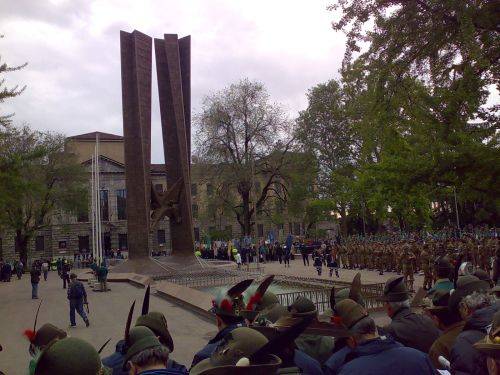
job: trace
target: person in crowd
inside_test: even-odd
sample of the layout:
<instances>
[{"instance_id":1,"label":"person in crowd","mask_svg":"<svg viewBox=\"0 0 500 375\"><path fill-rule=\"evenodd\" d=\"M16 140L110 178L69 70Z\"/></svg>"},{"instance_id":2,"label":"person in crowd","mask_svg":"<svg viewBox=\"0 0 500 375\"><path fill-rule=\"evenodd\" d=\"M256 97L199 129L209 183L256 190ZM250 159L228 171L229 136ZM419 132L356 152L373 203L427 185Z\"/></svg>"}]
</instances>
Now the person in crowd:
<instances>
[{"instance_id":1,"label":"person in crowd","mask_svg":"<svg viewBox=\"0 0 500 375\"><path fill-rule=\"evenodd\" d=\"M438 369L446 370L448 366L440 361L440 356L449 362L452 347L465 324L457 310L449 310L448 305L450 295L450 291L440 290L434 293L432 301L433 306L425 308L426 313L436 322L437 326L442 332L442 333L434 342L429 350L429 356L434 366Z\"/></svg>"},{"instance_id":2,"label":"person in crowd","mask_svg":"<svg viewBox=\"0 0 500 375\"><path fill-rule=\"evenodd\" d=\"M240 269L241 269L242 261L241 256L239 252L236 252L234 256L235 261L237 265L237 268Z\"/></svg>"},{"instance_id":3,"label":"person in crowd","mask_svg":"<svg viewBox=\"0 0 500 375\"><path fill-rule=\"evenodd\" d=\"M61 270L60 275L63 281L63 289L66 289L70 282L69 271L70 273L71 268L67 260L63 260L61 266Z\"/></svg>"},{"instance_id":4,"label":"person in crowd","mask_svg":"<svg viewBox=\"0 0 500 375\"><path fill-rule=\"evenodd\" d=\"M128 369L128 373L134 375L164 375L187 374L187 371L179 371L168 368L169 352L168 348L162 345L152 330L144 326L136 326L130 330L129 337L129 342L128 349L124 358L123 368Z\"/></svg>"},{"instance_id":5,"label":"person in crowd","mask_svg":"<svg viewBox=\"0 0 500 375\"><path fill-rule=\"evenodd\" d=\"M317 272L318 276L321 276L322 273L323 259L321 252L317 250L315 252L313 256L314 258L314 266Z\"/></svg>"},{"instance_id":6,"label":"person in crowd","mask_svg":"<svg viewBox=\"0 0 500 375\"><path fill-rule=\"evenodd\" d=\"M310 369L309 371L319 372L316 370L320 369L322 364L330 357L334 347L334 342L331 337L306 334L301 334L295 341L295 343L300 352L295 353L295 363L303 370ZM301 296L294 301L294 303L287 308L292 317L298 318L308 316L312 316L314 321L317 321L318 317L318 313L316 307L312 301L305 297Z\"/></svg>"},{"instance_id":7,"label":"person in crowd","mask_svg":"<svg viewBox=\"0 0 500 375\"><path fill-rule=\"evenodd\" d=\"M338 266L334 250L332 250L328 252L326 259L327 263L327 267L329 268L329 276L332 277L333 277L333 273L335 272L336 277L339 278Z\"/></svg>"},{"instance_id":8,"label":"person in crowd","mask_svg":"<svg viewBox=\"0 0 500 375\"><path fill-rule=\"evenodd\" d=\"M477 342L473 346L482 356L486 357L486 364L489 375L496 375L500 373L500 312L496 312L493 318L492 325L489 331L488 335L486 335L484 339Z\"/></svg>"},{"instance_id":9,"label":"person in crowd","mask_svg":"<svg viewBox=\"0 0 500 375\"><path fill-rule=\"evenodd\" d=\"M383 331L404 345L421 351L427 353L434 342L440 335L440 331L429 317L412 312L410 305L409 294L403 276L390 278L385 285L382 299L384 302L384 307L387 314L391 319L391 323L383 328Z\"/></svg>"},{"instance_id":10,"label":"person in crowd","mask_svg":"<svg viewBox=\"0 0 500 375\"><path fill-rule=\"evenodd\" d=\"M304 239L300 239L298 246L298 249L301 254L304 266L309 266L309 254L306 246L303 240Z\"/></svg>"},{"instance_id":11,"label":"person in crowd","mask_svg":"<svg viewBox=\"0 0 500 375\"><path fill-rule=\"evenodd\" d=\"M32 266L30 274L31 279L32 291L32 299L38 299L38 288L40 280L41 273L39 269L36 264L35 262Z\"/></svg>"},{"instance_id":12,"label":"person in crowd","mask_svg":"<svg viewBox=\"0 0 500 375\"><path fill-rule=\"evenodd\" d=\"M79 314L85 323L86 327L89 327L90 323L88 318L84 310L84 304L88 304L87 298L87 294L84 286L81 282L77 280L77 275L71 272L70 278L70 282L67 293L67 297L69 301L70 307L70 328L76 327L76 323L75 310Z\"/></svg>"},{"instance_id":13,"label":"person in crowd","mask_svg":"<svg viewBox=\"0 0 500 375\"><path fill-rule=\"evenodd\" d=\"M18 280L20 280L24 271L24 265L21 260L17 262L15 266L15 269Z\"/></svg>"},{"instance_id":14,"label":"person in crowd","mask_svg":"<svg viewBox=\"0 0 500 375\"><path fill-rule=\"evenodd\" d=\"M106 265L105 261L102 261L100 266L97 269L97 278L100 285L100 289L98 289L102 292L107 292L108 290L107 285L107 281L108 269Z\"/></svg>"},{"instance_id":15,"label":"person in crowd","mask_svg":"<svg viewBox=\"0 0 500 375\"><path fill-rule=\"evenodd\" d=\"M395 375L417 374L422 375L434 375L436 372L427 354L413 348L406 347L392 338L379 335L375 322L369 315L365 308L350 299L345 299L336 304L334 314L336 324L345 329L348 335L347 340L347 346L345 350L334 353L326 363L325 368L325 374L354 375L384 375L388 374Z\"/></svg>"},{"instance_id":16,"label":"person in crowd","mask_svg":"<svg viewBox=\"0 0 500 375\"><path fill-rule=\"evenodd\" d=\"M97 350L87 342L79 338L73 337L67 337L54 340L46 346L39 356L36 361L31 361L30 366L29 373L38 375L105 375L110 373L102 364Z\"/></svg>"},{"instance_id":17,"label":"person in crowd","mask_svg":"<svg viewBox=\"0 0 500 375\"><path fill-rule=\"evenodd\" d=\"M448 292L454 288L453 282L451 280L453 273L453 267L448 257L444 256L438 258L435 263L435 274L437 279L435 282L433 287L428 291L428 295L430 296L437 291L443 291Z\"/></svg>"},{"instance_id":18,"label":"person in crowd","mask_svg":"<svg viewBox=\"0 0 500 375\"><path fill-rule=\"evenodd\" d=\"M464 327L457 337L451 349L450 357L451 371L454 374L480 374L487 373L486 360L472 345L486 336L488 327L491 323L494 314L499 310L500 304L493 295L488 293L489 287L488 283L472 275L466 275L458 278L457 287L451 295L448 304L448 308L452 311L458 312L465 323Z\"/></svg>"},{"instance_id":19,"label":"person in crowd","mask_svg":"<svg viewBox=\"0 0 500 375\"><path fill-rule=\"evenodd\" d=\"M43 274L44 281L47 281L49 269L49 264L47 260L42 261L41 270Z\"/></svg>"},{"instance_id":20,"label":"person in crowd","mask_svg":"<svg viewBox=\"0 0 500 375\"><path fill-rule=\"evenodd\" d=\"M217 329L217 333L208 343L208 344L195 354L191 366L192 367L199 363L201 361L210 357L217 347L225 338L229 334L235 329L239 327L245 326L245 319L238 314L242 307L241 305L242 295L251 283L251 280L244 280L228 290L226 294L221 294L218 298L213 301L213 306L212 311L215 315Z\"/></svg>"}]
</instances>

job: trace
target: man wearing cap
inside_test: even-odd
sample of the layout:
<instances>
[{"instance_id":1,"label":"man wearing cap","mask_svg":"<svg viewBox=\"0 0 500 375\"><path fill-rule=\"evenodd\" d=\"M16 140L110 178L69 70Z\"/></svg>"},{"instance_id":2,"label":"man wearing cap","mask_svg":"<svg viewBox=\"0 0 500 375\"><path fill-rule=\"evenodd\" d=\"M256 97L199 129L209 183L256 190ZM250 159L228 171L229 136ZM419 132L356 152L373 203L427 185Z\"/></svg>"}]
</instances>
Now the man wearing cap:
<instances>
[{"instance_id":1,"label":"man wearing cap","mask_svg":"<svg viewBox=\"0 0 500 375\"><path fill-rule=\"evenodd\" d=\"M152 331L162 345L166 347L171 354L174 350L174 345L173 340L169 332L167 322L165 316L161 313L152 311L138 317L135 326L146 327ZM113 375L124 375L129 373L122 369L124 358L127 348L124 340L120 340L116 345L116 351L111 355L103 359L103 364L113 370ZM184 365L178 363L169 356L167 363L167 369L180 372L181 373L187 373L187 370Z\"/></svg>"},{"instance_id":2,"label":"man wearing cap","mask_svg":"<svg viewBox=\"0 0 500 375\"><path fill-rule=\"evenodd\" d=\"M325 374L358 375L381 375L416 374L423 375L436 373L427 355L417 350L404 346L391 338L379 335L374 320L369 315L365 308L350 299L346 299L335 305L335 324L344 327L347 333L347 346L343 351L335 353L325 364Z\"/></svg>"},{"instance_id":3,"label":"man wearing cap","mask_svg":"<svg viewBox=\"0 0 500 375\"><path fill-rule=\"evenodd\" d=\"M321 373L320 367L331 355L334 345L333 338L326 336L321 336L306 334L302 334L295 341L298 350L295 351L294 360L295 364L305 372L308 373ZM305 297L300 296L287 308L293 317L299 317L314 316L314 319L317 320L317 309L313 302Z\"/></svg>"},{"instance_id":4,"label":"man wearing cap","mask_svg":"<svg viewBox=\"0 0 500 375\"><path fill-rule=\"evenodd\" d=\"M253 358L254 355L268 343L268 339L261 333L253 329L245 327L240 327L233 330L221 343L211 355L210 357L205 359L192 368L191 367L190 375L207 374L257 374L261 375L276 374L278 369L282 363L280 358L272 354L265 354L260 358Z\"/></svg>"},{"instance_id":5,"label":"man wearing cap","mask_svg":"<svg viewBox=\"0 0 500 375\"><path fill-rule=\"evenodd\" d=\"M449 361L451 354L451 349L457 337L464 327L465 323L461 318L457 311L450 311L448 308L448 303L450 295L449 292L440 290L434 293L432 301L434 306L424 309L433 319L442 333L432 345L429 351L429 356L434 366L438 369L446 369L446 366L439 361L439 357L443 357Z\"/></svg>"},{"instance_id":6,"label":"man wearing cap","mask_svg":"<svg viewBox=\"0 0 500 375\"><path fill-rule=\"evenodd\" d=\"M490 330L488 335L486 335L484 339L474 344L474 348L486 357L486 362L489 375L496 375L500 373L500 312L496 312L493 318L492 326Z\"/></svg>"},{"instance_id":7,"label":"man wearing cap","mask_svg":"<svg viewBox=\"0 0 500 375\"><path fill-rule=\"evenodd\" d=\"M428 295L431 296L435 292L439 290L444 291L448 291L452 290L454 286L452 281L450 279L452 276L453 271L453 267L451 263L447 257L439 257L435 262L435 266L434 270L436 279L434 286L429 290Z\"/></svg>"},{"instance_id":8,"label":"man wearing cap","mask_svg":"<svg viewBox=\"0 0 500 375\"><path fill-rule=\"evenodd\" d=\"M386 283L384 289L384 295L382 298L387 315L391 318L391 323L387 326L383 328L384 332L390 335L405 346L411 347L427 353L435 340L439 337L440 332L429 317L414 313L410 308L409 294L404 281L404 276L390 278Z\"/></svg>"},{"instance_id":9,"label":"man wearing cap","mask_svg":"<svg viewBox=\"0 0 500 375\"><path fill-rule=\"evenodd\" d=\"M71 281L68 287L67 292L67 297L70 303L70 327L76 327L75 310L81 316L85 323L88 328L90 324L89 320L84 310L84 304L87 304L87 296L84 285L79 281L77 279L77 274L71 273L70 277Z\"/></svg>"},{"instance_id":10,"label":"man wearing cap","mask_svg":"<svg viewBox=\"0 0 500 375\"><path fill-rule=\"evenodd\" d=\"M73 337L67 337L62 339L57 339L48 344L37 358L30 363L30 374L39 375L106 375L110 374L109 370L102 365L99 354L92 345L81 339Z\"/></svg>"},{"instance_id":11,"label":"man wearing cap","mask_svg":"<svg viewBox=\"0 0 500 375\"><path fill-rule=\"evenodd\" d=\"M465 324L452 347L450 357L451 369L453 374L465 374L486 373L486 362L479 352L473 346L474 343L484 338L487 333L487 329L491 322L494 314L499 310L499 303L495 301L495 297L488 293L489 285L488 283L472 275L466 275L458 278L457 287L450 296L448 303L448 308L459 313Z\"/></svg>"},{"instance_id":12,"label":"man wearing cap","mask_svg":"<svg viewBox=\"0 0 500 375\"><path fill-rule=\"evenodd\" d=\"M123 370L128 369L128 374L135 375L164 375L187 374L186 370L182 371L175 370L167 367L169 356L169 350L161 344L153 331L144 326L137 326L130 329L128 342L129 346L123 362Z\"/></svg>"},{"instance_id":13,"label":"man wearing cap","mask_svg":"<svg viewBox=\"0 0 500 375\"><path fill-rule=\"evenodd\" d=\"M208 344L195 354L192 363L191 367L195 366L199 362L210 357L211 355L222 341L230 332L239 327L245 326L245 322L243 317L239 316L239 311L241 307L239 304L239 300L226 295L213 301L213 307L211 310L215 315L218 332L208 343ZM241 297L241 293L240 295L237 297Z\"/></svg>"}]
</instances>

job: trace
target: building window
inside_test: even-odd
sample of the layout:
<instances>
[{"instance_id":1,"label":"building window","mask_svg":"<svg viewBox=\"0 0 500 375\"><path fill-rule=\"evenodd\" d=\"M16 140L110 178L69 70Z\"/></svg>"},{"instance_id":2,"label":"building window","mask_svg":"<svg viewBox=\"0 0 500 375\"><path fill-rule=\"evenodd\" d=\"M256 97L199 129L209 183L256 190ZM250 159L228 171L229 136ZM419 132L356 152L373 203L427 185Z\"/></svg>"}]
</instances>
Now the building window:
<instances>
[{"instance_id":1,"label":"building window","mask_svg":"<svg viewBox=\"0 0 500 375\"><path fill-rule=\"evenodd\" d=\"M213 185L211 184L207 184L207 194L208 196L212 196L213 194Z\"/></svg>"},{"instance_id":2,"label":"building window","mask_svg":"<svg viewBox=\"0 0 500 375\"><path fill-rule=\"evenodd\" d=\"M154 187L156 192L162 193L163 191L163 185L161 184L155 184Z\"/></svg>"},{"instance_id":3,"label":"building window","mask_svg":"<svg viewBox=\"0 0 500 375\"><path fill-rule=\"evenodd\" d=\"M264 235L264 228L263 224L257 224L258 236L259 237L263 237Z\"/></svg>"},{"instance_id":4,"label":"building window","mask_svg":"<svg viewBox=\"0 0 500 375\"><path fill-rule=\"evenodd\" d=\"M119 249L123 251L126 251L128 247L127 240L127 235L126 233L124 234L118 234Z\"/></svg>"},{"instance_id":5,"label":"building window","mask_svg":"<svg viewBox=\"0 0 500 375\"><path fill-rule=\"evenodd\" d=\"M84 236L78 236L78 242L79 252L82 253L88 253L90 252L89 237L88 235Z\"/></svg>"},{"instance_id":6,"label":"building window","mask_svg":"<svg viewBox=\"0 0 500 375\"><path fill-rule=\"evenodd\" d=\"M284 224L282 223L277 225L277 229L282 231L283 229L284 231Z\"/></svg>"},{"instance_id":7,"label":"building window","mask_svg":"<svg viewBox=\"0 0 500 375\"><path fill-rule=\"evenodd\" d=\"M87 222L89 221L88 210L89 209L85 209L78 212L77 217L77 221L80 222Z\"/></svg>"},{"instance_id":8,"label":"building window","mask_svg":"<svg viewBox=\"0 0 500 375\"><path fill-rule=\"evenodd\" d=\"M100 195L101 215L101 220L104 221L109 221L109 214L108 195L108 190L100 190Z\"/></svg>"},{"instance_id":9,"label":"building window","mask_svg":"<svg viewBox=\"0 0 500 375\"><path fill-rule=\"evenodd\" d=\"M158 244L165 244L166 242L165 230L158 230L157 232L157 236Z\"/></svg>"},{"instance_id":10,"label":"building window","mask_svg":"<svg viewBox=\"0 0 500 375\"><path fill-rule=\"evenodd\" d=\"M193 204L192 207L192 214L193 218L198 218L198 206L197 204Z\"/></svg>"},{"instance_id":11,"label":"building window","mask_svg":"<svg viewBox=\"0 0 500 375\"><path fill-rule=\"evenodd\" d=\"M192 183L191 186L191 194L192 196L196 196L197 194L197 185L196 183Z\"/></svg>"},{"instance_id":12,"label":"building window","mask_svg":"<svg viewBox=\"0 0 500 375\"><path fill-rule=\"evenodd\" d=\"M117 203L117 216L118 220L125 220L127 219L126 214L126 190L124 189L120 189L116 191Z\"/></svg>"},{"instance_id":13,"label":"building window","mask_svg":"<svg viewBox=\"0 0 500 375\"><path fill-rule=\"evenodd\" d=\"M293 234L293 226L291 222L289 222L288 225L288 230L289 234Z\"/></svg>"},{"instance_id":14,"label":"building window","mask_svg":"<svg viewBox=\"0 0 500 375\"><path fill-rule=\"evenodd\" d=\"M45 250L44 241L44 236L37 236L35 240L35 251L39 251L42 252Z\"/></svg>"},{"instance_id":15,"label":"building window","mask_svg":"<svg viewBox=\"0 0 500 375\"><path fill-rule=\"evenodd\" d=\"M200 229L197 227L195 227L194 230L194 238L196 242L199 242L200 240Z\"/></svg>"},{"instance_id":16,"label":"building window","mask_svg":"<svg viewBox=\"0 0 500 375\"><path fill-rule=\"evenodd\" d=\"M59 249L66 249L67 247L67 241L59 241L58 246Z\"/></svg>"}]
</instances>

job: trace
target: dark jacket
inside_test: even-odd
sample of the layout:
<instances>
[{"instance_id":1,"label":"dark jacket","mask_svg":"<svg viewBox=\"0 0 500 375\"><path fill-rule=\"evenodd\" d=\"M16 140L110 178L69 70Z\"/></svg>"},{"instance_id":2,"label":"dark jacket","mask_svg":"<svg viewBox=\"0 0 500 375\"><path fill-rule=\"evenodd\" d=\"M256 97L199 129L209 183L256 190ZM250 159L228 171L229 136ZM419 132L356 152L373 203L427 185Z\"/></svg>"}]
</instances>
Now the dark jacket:
<instances>
[{"instance_id":1,"label":"dark jacket","mask_svg":"<svg viewBox=\"0 0 500 375\"><path fill-rule=\"evenodd\" d=\"M39 283L41 274L40 270L36 269L32 269L30 273L31 277L31 283Z\"/></svg>"},{"instance_id":2,"label":"dark jacket","mask_svg":"<svg viewBox=\"0 0 500 375\"><path fill-rule=\"evenodd\" d=\"M103 359L102 360L103 365L111 369L113 375L129 375L129 370L123 370L123 362L126 352L125 340L120 340L116 345L116 351L111 355ZM167 374L188 374L186 367L180 364L169 358L167 365L167 370L171 370Z\"/></svg>"},{"instance_id":3,"label":"dark jacket","mask_svg":"<svg viewBox=\"0 0 500 375\"><path fill-rule=\"evenodd\" d=\"M486 366L486 357L474 348L473 344L484 338L487 332L487 327L491 324L493 316L499 309L499 303L476 311L468 318L462 331L457 337L451 351L450 361L453 374L488 374Z\"/></svg>"},{"instance_id":4,"label":"dark jacket","mask_svg":"<svg viewBox=\"0 0 500 375\"><path fill-rule=\"evenodd\" d=\"M67 295L68 299L71 300L77 300L82 299L87 302L87 295L83 284L79 281L75 279L75 280L71 282L68 288Z\"/></svg>"},{"instance_id":5,"label":"dark jacket","mask_svg":"<svg viewBox=\"0 0 500 375\"><path fill-rule=\"evenodd\" d=\"M406 347L388 337L380 337L363 343L347 354L343 365L337 374L344 375L410 375L417 375L436 374L436 370L433 367L427 355L415 349Z\"/></svg>"},{"instance_id":6,"label":"dark jacket","mask_svg":"<svg viewBox=\"0 0 500 375\"><path fill-rule=\"evenodd\" d=\"M440 332L430 318L419 314L413 313L410 309L405 307L400 309L392 316L392 320L390 324L382 329L383 331L405 346L411 347L428 354L430 348L435 340L440 336Z\"/></svg>"},{"instance_id":7,"label":"dark jacket","mask_svg":"<svg viewBox=\"0 0 500 375\"><path fill-rule=\"evenodd\" d=\"M211 355L216 349L225 336L233 330L239 327L243 326L243 324L239 323L228 326L219 332L218 332L216 336L209 341L207 345L195 354L191 366L191 368L201 361L205 359L210 357Z\"/></svg>"},{"instance_id":8,"label":"dark jacket","mask_svg":"<svg viewBox=\"0 0 500 375\"><path fill-rule=\"evenodd\" d=\"M295 350L293 359L296 366L301 370L303 374L316 375L322 375L323 373L320 365L318 361L313 358L305 353L299 350Z\"/></svg>"}]
</instances>

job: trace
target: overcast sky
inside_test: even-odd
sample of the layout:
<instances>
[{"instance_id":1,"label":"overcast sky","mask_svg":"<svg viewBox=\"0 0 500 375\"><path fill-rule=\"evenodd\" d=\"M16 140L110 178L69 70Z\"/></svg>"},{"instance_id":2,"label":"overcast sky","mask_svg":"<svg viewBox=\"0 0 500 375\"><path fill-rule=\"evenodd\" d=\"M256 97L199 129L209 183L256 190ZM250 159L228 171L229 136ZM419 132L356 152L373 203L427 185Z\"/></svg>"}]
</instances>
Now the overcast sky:
<instances>
[{"instance_id":1,"label":"overcast sky","mask_svg":"<svg viewBox=\"0 0 500 375\"><path fill-rule=\"evenodd\" d=\"M71 135L94 131L122 134L121 92L119 38L119 30L131 31L137 29L153 37L161 37L165 33L177 33L180 37L190 34L192 39L192 113L198 113L203 97L245 77L263 82L267 87L273 100L282 104L292 117L307 106L306 93L311 86L337 76L343 56L345 37L331 29L332 13L325 9L331 1L313 0L114 0L0 0L0 33L6 36L0 40L0 57L10 65L29 63L25 69L6 75L7 85L27 85L26 91L19 97L4 103L1 108L2 113L16 112L15 123L27 122L34 128L52 130ZM163 162L155 68L153 64L152 123L152 162Z\"/></svg>"}]
</instances>

